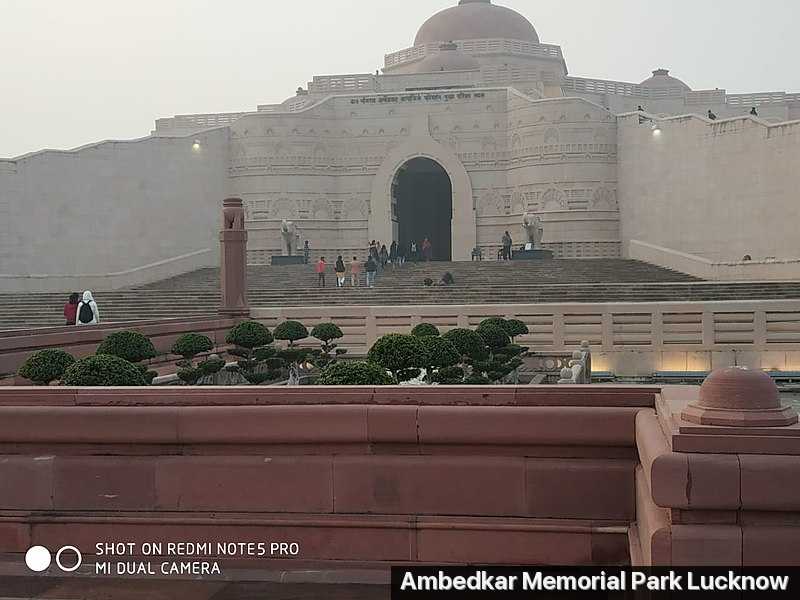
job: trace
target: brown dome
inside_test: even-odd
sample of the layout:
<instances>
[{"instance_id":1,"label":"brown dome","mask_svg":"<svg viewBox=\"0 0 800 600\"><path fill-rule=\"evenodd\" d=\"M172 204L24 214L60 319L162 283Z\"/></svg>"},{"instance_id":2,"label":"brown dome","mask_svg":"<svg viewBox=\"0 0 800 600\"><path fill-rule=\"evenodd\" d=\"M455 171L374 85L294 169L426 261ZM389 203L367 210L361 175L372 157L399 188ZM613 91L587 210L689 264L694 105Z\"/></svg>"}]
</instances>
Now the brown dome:
<instances>
[{"instance_id":1,"label":"brown dome","mask_svg":"<svg viewBox=\"0 0 800 600\"><path fill-rule=\"evenodd\" d=\"M445 71L459 71L479 69L480 65L477 59L465 53L459 51L456 44L450 43L440 45L440 52L429 55L421 61L415 65L414 71L418 73L427 73Z\"/></svg>"},{"instance_id":2,"label":"brown dome","mask_svg":"<svg viewBox=\"0 0 800 600\"><path fill-rule=\"evenodd\" d=\"M640 85L645 87L661 89L676 88L680 88L689 91L692 89L682 81L669 75L669 70L665 69L658 69L653 72L652 76L641 83Z\"/></svg>"},{"instance_id":3,"label":"brown dome","mask_svg":"<svg viewBox=\"0 0 800 600\"><path fill-rule=\"evenodd\" d=\"M539 37L532 24L524 17L515 11L505 7L492 5L491 0L460 0L458 5L439 12L426 21L417 33L415 45L446 42L454 40L485 39L509 39L518 40L539 44Z\"/></svg>"}]
</instances>

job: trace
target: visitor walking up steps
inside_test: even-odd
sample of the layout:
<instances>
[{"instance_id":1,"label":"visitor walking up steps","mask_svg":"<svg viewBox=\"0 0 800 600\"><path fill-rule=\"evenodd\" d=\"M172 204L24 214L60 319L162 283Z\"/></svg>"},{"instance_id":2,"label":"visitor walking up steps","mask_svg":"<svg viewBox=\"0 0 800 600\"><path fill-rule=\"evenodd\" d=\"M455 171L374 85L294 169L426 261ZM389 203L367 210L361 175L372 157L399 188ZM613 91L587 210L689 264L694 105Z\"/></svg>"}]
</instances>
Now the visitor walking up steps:
<instances>
[{"instance_id":1,"label":"visitor walking up steps","mask_svg":"<svg viewBox=\"0 0 800 600\"><path fill-rule=\"evenodd\" d=\"M72 293L69 297L68 303L65 304L63 311L66 326L72 326L76 325L78 305L81 297L79 293Z\"/></svg>"},{"instance_id":2,"label":"visitor walking up steps","mask_svg":"<svg viewBox=\"0 0 800 600\"><path fill-rule=\"evenodd\" d=\"M318 287L326 287L325 282L325 275L326 265L325 258L323 255L317 263L315 269L318 276Z\"/></svg>"},{"instance_id":3,"label":"visitor walking up steps","mask_svg":"<svg viewBox=\"0 0 800 600\"><path fill-rule=\"evenodd\" d=\"M83 293L82 300L77 306L77 319L75 325L82 326L101 323L100 322L99 310L96 303L93 298L92 292L87 290Z\"/></svg>"},{"instance_id":4,"label":"visitor walking up steps","mask_svg":"<svg viewBox=\"0 0 800 600\"><path fill-rule=\"evenodd\" d=\"M351 278L351 283L352 287L359 287L360 274L362 270L362 265L360 261L354 256L350 264Z\"/></svg>"},{"instance_id":5,"label":"visitor walking up steps","mask_svg":"<svg viewBox=\"0 0 800 600\"><path fill-rule=\"evenodd\" d=\"M395 270L399 262L398 252L398 245L396 241L393 241L391 244L389 254L389 260Z\"/></svg>"},{"instance_id":6,"label":"visitor walking up steps","mask_svg":"<svg viewBox=\"0 0 800 600\"><path fill-rule=\"evenodd\" d=\"M337 279L337 287L344 287L345 280L346 274L346 268L341 255L339 255L335 264L335 271Z\"/></svg>"},{"instance_id":7,"label":"visitor walking up steps","mask_svg":"<svg viewBox=\"0 0 800 600\"><path fill-rule=\"evenodd\" d=\"M366 281L367 287L371 288L374 287L375 278L378 268L379 267L371 255L366 264Z\"/></svg>"},{"instance_id":8,"label":"visitor walking up steps","mask_svg":"<svg viewBox=\"0 0 800 600\"><path fill-rule=\"evenodd\" d=\"M382 245L379 255L381 269L384 270L389 261L389 254L387 249L385 245Z\"/></svg>"},{"instance_id":9,"label":"visitor walking up steps","mask_svg":"<svg viewBox=\"0 0 800 600\"><path fill-rule=\"evenodd\" d=\"M432 259L432 244L430 240L426 237L422 243L422 250L423 258L426 262L430 262Z\"/></svg>"}]
</instances>

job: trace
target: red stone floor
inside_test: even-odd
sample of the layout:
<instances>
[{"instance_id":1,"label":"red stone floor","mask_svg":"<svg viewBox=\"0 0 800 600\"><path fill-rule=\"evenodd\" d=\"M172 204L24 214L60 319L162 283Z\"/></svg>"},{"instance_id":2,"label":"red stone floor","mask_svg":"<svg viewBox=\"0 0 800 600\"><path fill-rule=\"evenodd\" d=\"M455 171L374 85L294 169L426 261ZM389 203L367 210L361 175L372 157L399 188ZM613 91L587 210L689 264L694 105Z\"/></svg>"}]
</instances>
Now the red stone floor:
<instances>
[{"instance_id":1,"label":"red stone floor","mask_svg":"<svg viewBox=\"0 0 800 600\"><path fill-rule=\"evenodd\" d=\"M139 580L57 579L47 577L13 578L0 577L0 600L193 600L389 600L390 594L388 587L383 585L298 583L294 584L267 582L240 583L175 581L154 580L146 581Z\"/></svg>"}]
</instances>

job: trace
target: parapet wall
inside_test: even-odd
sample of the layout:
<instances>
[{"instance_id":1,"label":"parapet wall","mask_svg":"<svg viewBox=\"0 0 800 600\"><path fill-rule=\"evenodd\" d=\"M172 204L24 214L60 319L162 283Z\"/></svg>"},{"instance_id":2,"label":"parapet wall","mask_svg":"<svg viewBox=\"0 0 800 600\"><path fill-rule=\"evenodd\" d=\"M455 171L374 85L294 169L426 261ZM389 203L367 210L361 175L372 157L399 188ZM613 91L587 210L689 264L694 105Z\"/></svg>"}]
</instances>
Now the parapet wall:
<instances>
[{"instance_id":1,"label":"parapet wall","mask_svg":"<svg viewBox=\"0 0 800 600\"><path fill-rule=\"evenodd\" d=\"M730 428L693 425L680 420L680 410L698 394L697 388L624 386L445 387L108 389L0 388L0 552L19 555L32 545L77 546L91 563L96 542L246 542L282 539L300 544L300 555L280 562L281 569L362 567L383 568L394 563L693 565L796 565L800 550L800 487L800 426L730 432ZM270 561L252 560L246 568L265 568Z\"/></svg>"}]
</instances>

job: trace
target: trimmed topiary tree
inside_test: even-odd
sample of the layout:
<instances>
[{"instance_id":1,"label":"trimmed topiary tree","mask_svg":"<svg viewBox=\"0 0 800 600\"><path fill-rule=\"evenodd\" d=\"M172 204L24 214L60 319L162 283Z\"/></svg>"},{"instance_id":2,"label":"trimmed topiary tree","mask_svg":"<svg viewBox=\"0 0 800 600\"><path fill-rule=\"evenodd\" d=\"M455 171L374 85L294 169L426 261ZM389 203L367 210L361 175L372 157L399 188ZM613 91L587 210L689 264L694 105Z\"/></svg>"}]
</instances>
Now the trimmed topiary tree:
<instances>
[{"instance_id":1,"label":"trimmed topiary tree","mask_svg":"<svg viewBox=\"0 0 800 600\"><path fill-rule=\"evenodd\" d=\"M309 337L309 333L306 327L301 322L289 320L291 321L286 321L277 326L274 331L274 337L279 340L288 341L290 347L294 346L295 342L305 339Z\"/></svg>"},{"instance_id":2,"label":"trimmed topiary tree","mask_svg":"<svg viewBox=\"0 0 800 600\"><path fill-rule=\"evenodd\" d=\"M273 342L273 336L266 326L256 321L243 321L232 328L228 333L226 337L226 342L248 351L268 345Z\"/></svg>"},{"instance_id":3,"label":"trimmed topiary tree","mask_svg":"<svg viewBox=\"0 0 800 600\"><path fill-rule=\"evenodd\" d=\"M477 333L483 340L485 344L490 350L494 351L508 346L511 342L510 338L506 331L503 327L496 324L487 324L478 328Z\"/></svg>"},{"instance_id":4,"label":"trimmed topiary tree","mask_svg":"<svg viewBox=\"0 0 800 600\"><path fill-rule=\"evenodd\" d=\"M429 323L421 323L414 327L410 335L420 338L429 337L436 337L440 336L440 332L438 328L434 325Z\"/></svg>"},{"instance_id":5,"label":"trimmed topiary tree","mask_svg":"<svg viewBox=\"0 0 800 600\"><path fill-rule=\"evenodd\" d=\"M440 370L458 365L461 360L461 355L451 341L441 337L435 337L430 336L418 338L423 348L423 360L426 371L426 382L438 381L436 375Z\"/></svg>"},{"instance_id":6,"label":"trimmed topiary tree","mask_svg":"<svg viewBox=\"0 0 800 600\"><path fill-rule=\"evenodd\" d=\"M355 385L374 386L392 385L394 381L384 368L375 363L356 361L348 361L344 362L335 362L328 365L314 383L323 386Z\"/></svg>"},{"instance_id":7,"label":"trimmed topiary tree","mask_svg":"<svg viewBox=\"0 0 800 600\"><path fill-rule=\"evenodd\" d=\"M523 322L519 320L515 319L510 319L506 321L505 328L506 332L511 338L513 343L515 338L521 335L526 335L530 333L528 326Z\"/></svg>"},{"instance_id":8,"label":"trimmed topiary tree","mask_svg":"<svg viewBox=\"0 0 800 600\"><path fill-rule=\"evenodd\" d=\"M148 337L136 331L120 331L111 334L98 346L96 354L114 356L125 360L131 363L137 363L154 358L157 354L154 346Z\"/></svg>"},{"instance_id":9,"label":"trimmed topiary tree","mask_svg":"<svg viewBox=\"0 0 800 600\"><path fill-rule=\"evenodd\" d=\"M79 360L67 369L62 380L63 384L68 386L89 387L104 387L141 386L147 385L141 371L137 366L126 360L109 354L99 354Z\"/></svg>"},{"instance_id":10,"label":"trimmed topiary tree","mask_svg":"<svg viewBox=\"0 0 800 600\"><path fill-rule=\"evenodd\" d=\"M377 340L368 353L368 361L377 364L391 372L397 382L407 381L418 377L424 364L424 349L419 338L410 335L390 334L384 336Z\"/></svg>"},{"instance_id":11,"label":"trimmed topiary tree","mask_svg":"<svg viewBox=\"0 0 800 600\"><path fill-rule=\"evenodd\" d=\"M497 326L505 329L507 325L507 320L503 318L499 317L492 317L484 320L478 325L477 329L479 332L481 328L488 326Z\"/></svg>"},{"instance_id":12,"label":"trimmed topiary tree","mask_svg":"<svg viewBox=\"0 0 800 600\"><path fill-rule=\"evenodd\" d=\"M17 372L19 376L29 380L38 385L48 386L52 381L60 380L68 368L75 363L75 358L65 351L58 349L44 349L36 352L29 356Z\"/></svg>"},{"instance_id":13,"label":"trimmed topiary tree","mask_svg":"<svg viewBox=\"0 0 800 600\"><path fill-rule=\"evenodd\" d=\"M181 336L176 340L171 349L171 353L177 355L181 356L185 359L190 361L194 359L197 355L209 352L214 349L214 344L212 340L204 335L193 333L189 333Z\"/></svg>"},{"instance_id":14,"label":"trimmed topiary tree","mask_svg":"<svg viewBox=\"0 0 800 600\"><path fill-rule=\"evenodd\" d=\"M346 349L338 349L338 344L334 341L342 338L344 334L340 328L333 323L323 323L314 327L311 332L310 336L321 341L321 351L317 353L316 362L318 367L322 368L328 365L332 361L336 360L337 356L346 353Z\"/></svg>"},{"instance_id":15,"label":"trimmed topiary tree","mask_svg":"<svg viewBox=\"0 0 800 600\"><path fill-rule=\"evenodd\" d=\"M477 360L484 358L488 355L488 350L483 339L477 332L467 329L460 328L451 330L444 334L443 338L451 342L456 348L462 357Z\"/></svg>"}]
</instances>

